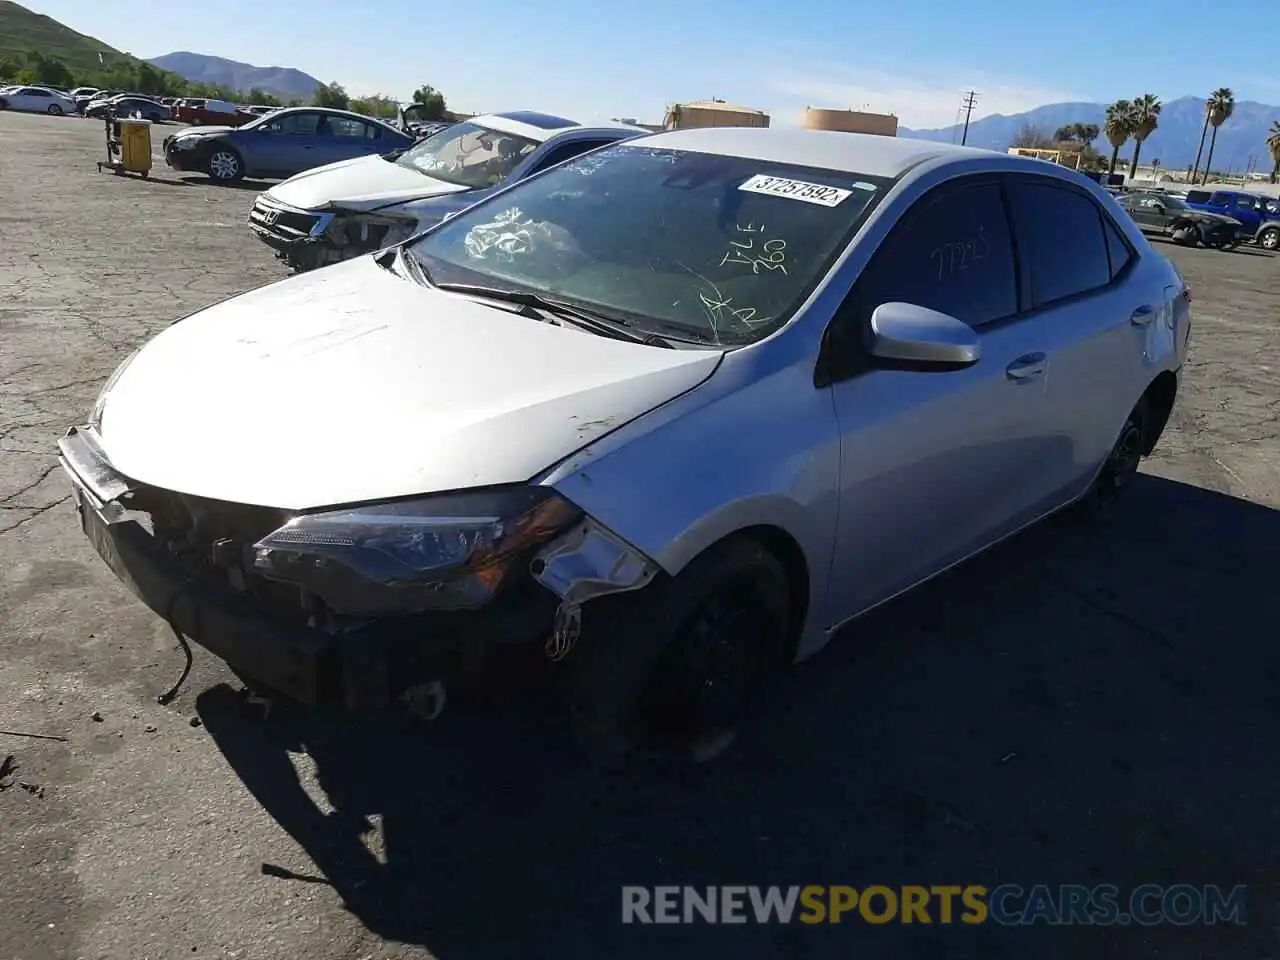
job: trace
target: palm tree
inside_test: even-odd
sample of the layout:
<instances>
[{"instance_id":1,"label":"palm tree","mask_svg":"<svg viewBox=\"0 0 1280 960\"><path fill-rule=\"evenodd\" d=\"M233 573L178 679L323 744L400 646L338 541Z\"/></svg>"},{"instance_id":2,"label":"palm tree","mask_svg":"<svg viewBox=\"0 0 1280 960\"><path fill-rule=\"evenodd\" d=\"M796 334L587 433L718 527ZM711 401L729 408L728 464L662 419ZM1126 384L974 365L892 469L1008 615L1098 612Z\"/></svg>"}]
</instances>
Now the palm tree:
<instances>
[{"instance_id":1,"label":"palm tree","mask_svg":"<svg viewBox=\"0 0 1280 960\"><path fill-rule=\"evenodd\" d=\"M1203 173L1202 183L1206 183L1209 176L1218 128L1233 115L1235 103L1233 90L1227 88L1219 88L1210 97L1206 105L1206 112L1208 121L1212 128L1209 150Z\"/></svg>"},{"instance_id":2,"label":"palm tree","mask_svg":"<svg viewBox=\"0 0 1280 960\"><path fill-rule=\"evenodd\" d=\"M1122 99L1110 104L1107 108L1103 130L1113 149L1108 170L1109 176L1114 174L1117 163L1119 151L1133 132L1133 105L1131 101Z\"/></svg>"},{"instance_id":3,"label":"palm tree","mask_svg":"<svg viewBox=\"0 0 1280 960\"><path fill-rule=\"evenodd\" d=\"M1158 126L1158 118L1162 108L1160 100L1153 94L1144 94L1133 101L1133 126L1132 135L1135 141L1135 150L1131 161L1129 178L1135 178L1142 144Z\"/></svg>"},{"instance_id":4,"label":"palm tree","mask_svg":"<svg viewBox=\"0 0 1280 960\"><path fill-rule=\"evenodd\" d=\"M1205 101L1204 118L1202 133L1193 167L1190 175L1189 182L1193 184L1196 182L1204 146L1207 136L1211 112L1210 105L1211 97Z\"/></svg>"},{"instance_id":5,"label":"palm tree","mask_svg":"<svg viewBox=\"0 0 1280 960\"><path fill-rule=\"evenodd\" d=\"M1265 142L1273 160L1273 170L1269 181L1274 184L1280 176L1280 121L1273 121Z\"/></svg>"}]
</instances>

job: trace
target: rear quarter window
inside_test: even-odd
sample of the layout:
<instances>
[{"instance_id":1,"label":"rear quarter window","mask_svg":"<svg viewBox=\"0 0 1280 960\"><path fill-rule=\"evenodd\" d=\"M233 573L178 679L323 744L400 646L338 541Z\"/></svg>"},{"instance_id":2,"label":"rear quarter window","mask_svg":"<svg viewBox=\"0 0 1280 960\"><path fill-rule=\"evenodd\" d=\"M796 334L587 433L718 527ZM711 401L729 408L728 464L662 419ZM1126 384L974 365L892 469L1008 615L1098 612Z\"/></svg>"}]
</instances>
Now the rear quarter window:
<instances>
[{"instance_id":1,"label":"rear quarter window","mask_svg":"<svg viewBox=\"0 0 1280 960\"><path fill-rule=\"evenodd\" d=\"M1101 209L1091 198L1065 185L1033 180L1015 180L1010 183L1010 195L1017 242L1023 265L1030 277L1033 309L1087 293L1110 284L1112 277L1111 257Z\"/></svg>"}]
</instances>

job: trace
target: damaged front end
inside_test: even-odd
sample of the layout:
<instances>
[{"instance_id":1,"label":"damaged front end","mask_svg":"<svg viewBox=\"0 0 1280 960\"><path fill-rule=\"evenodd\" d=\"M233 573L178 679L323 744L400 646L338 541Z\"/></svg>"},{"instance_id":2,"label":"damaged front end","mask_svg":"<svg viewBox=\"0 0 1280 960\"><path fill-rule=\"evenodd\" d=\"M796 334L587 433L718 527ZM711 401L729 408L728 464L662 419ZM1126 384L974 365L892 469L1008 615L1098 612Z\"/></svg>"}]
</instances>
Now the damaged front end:
<instances>
[{"instance_id":1,"label":"damaged front end","mask_svg":"<svg viewBox=\"0 0 1280 960\"><path fill-rule=\"evenodd\" d=\"M199 498L139 483L120 475L107 460L94 427L73 428L59 443L62 465L72 481L83 531L116 575L176 632L220 656L241 678L306 704L375 709L413 700L425 689L443 690L443 680L478 672L493 648L541 642L551 660L565 656L577 641L582 604L600 595L641 588L656 576L658 567L548 488L535 486L494 488L304 513Z\"/></svg>"},{"instance_id":2,"label":"damaged front end","mask_svg":"<svg viewBox=\"0 0 1280 960\"><path fill-rule=\"evenodd\" d=\"M248 217L249 228L295 271L303 272L377 251L408 239L417 230L417 220L412 217L373 212L366 213L339 209L303 210L287 206L264 194L257 199Z\"/></svg>"}]
</instances>

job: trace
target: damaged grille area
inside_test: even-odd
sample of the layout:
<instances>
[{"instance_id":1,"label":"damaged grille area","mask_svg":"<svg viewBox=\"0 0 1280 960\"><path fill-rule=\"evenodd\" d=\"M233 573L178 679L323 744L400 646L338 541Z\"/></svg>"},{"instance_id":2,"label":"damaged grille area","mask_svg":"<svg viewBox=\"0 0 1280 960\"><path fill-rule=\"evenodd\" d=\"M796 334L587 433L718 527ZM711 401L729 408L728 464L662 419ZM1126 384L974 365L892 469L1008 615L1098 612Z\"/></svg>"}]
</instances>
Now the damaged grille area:
<instances>
[{"instance_id":1,"label":"damaged grille area","mask_svg":"<svg viewBox=\"0 0 1280 960\"><path fill-rule=\"evenodd\" d=\"M253 601L254 607L291 624L334 629L327 612L316 598L307 596L296 586L268 580L253 572L253 544L289 520L289 514L281 510L228 503L185 495L145 486L130 496L129 509L146 514L155 547L178 562L186 578L232 592Z\"/></svg>"},{"instance_id":2,"label":"damaged grille area","mask_svg":"<svg viewBox=\"0 0 1280 960\"><path fill-rule=\"evenodd\" d=\"M322 215L280 207L266 202L260 196L251 210L248 218L251 226L284 241L297 241L309 238L321 220Z\"/></svg>"}]
</instances>

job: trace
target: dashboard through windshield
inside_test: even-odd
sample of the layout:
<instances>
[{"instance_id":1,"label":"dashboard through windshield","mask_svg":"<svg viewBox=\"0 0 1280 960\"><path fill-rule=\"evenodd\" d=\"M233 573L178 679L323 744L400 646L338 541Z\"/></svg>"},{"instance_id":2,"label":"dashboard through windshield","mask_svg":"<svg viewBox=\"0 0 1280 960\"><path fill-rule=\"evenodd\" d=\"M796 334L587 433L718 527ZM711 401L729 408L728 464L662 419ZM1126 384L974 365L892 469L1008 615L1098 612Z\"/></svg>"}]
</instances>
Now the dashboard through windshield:
<instances>
[{"instance_id":1,"label":"dashboard through windshield","mask_svg":"<svg viewBox=\"0 0 1280 960\"><path fill-rule=\"evenodd\" d=\"M436 179L474 189L496 185L506 179L516 167L540 146L536 141L517 135L495 130L472 123L458 123L420 141L394 161Z\"/></svg>"}]
</instances>

